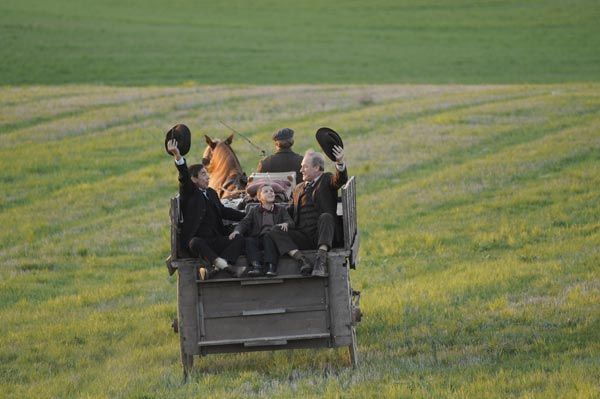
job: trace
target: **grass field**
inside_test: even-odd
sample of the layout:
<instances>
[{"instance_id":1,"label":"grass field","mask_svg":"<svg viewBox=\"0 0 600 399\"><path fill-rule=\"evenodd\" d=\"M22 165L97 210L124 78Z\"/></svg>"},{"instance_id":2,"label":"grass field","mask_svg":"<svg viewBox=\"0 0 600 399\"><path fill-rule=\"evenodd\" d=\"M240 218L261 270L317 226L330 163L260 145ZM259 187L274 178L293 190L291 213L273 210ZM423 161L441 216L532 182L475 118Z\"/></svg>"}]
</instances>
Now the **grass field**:
<instances>
[{"instance_id":1,"label":"grass field","mask_svg":"<svg viewBox=\"0 0 600 399\"><path fill-rule=\"evenodd\" d=\"M130 0L126 2L86 0L3 0L0 4L0 85L87 83L126 85L170 85L193 81L198 84L409 83L434 83L457 84L588 82L600 80L600 4L595 0L468 1L464 0L383 0L289 1L253 0L195 1Z\"/></svg>"},{"instance_id":2,"label":"grass field","mask_svg":"<svg viewBox=\"0 0 600 399\"><path fill-rule=\"evenodd\" d=\"M0 397L166 398L197 397L566 397L591 398L600 396L600 99L599 83L542 85L402 85L358 86L344 85L121 87L79 85L0 87L0 265ZM296 129L298 152L315 146L314 131L323 124L335 128L344 137L350 173L357 177L362 262L352 276L354 287L362 291L365 317L357 332L363 367L352 372L346 350L307 350L210 356L200 360L190 383L182 384L178 338L169 328L176 313L176 280L169 276L163 262L168 253L168 199L176 190L176 170L163 148L164 131L179 120L191 126L193 138L189 161L201 159L201 133L222 137L228 134L219 121L225 120L266 148L272 131L285 125ZM255 168L259 155L238 137L233 144L247 172ZM74 6L75 11L103 17L97 10ZM57 73L51 80L60 81L70 75ZM95 80L81 71L81 81ZM17 6L3 1L3 9Z\"/></svg>"}]
</instances>

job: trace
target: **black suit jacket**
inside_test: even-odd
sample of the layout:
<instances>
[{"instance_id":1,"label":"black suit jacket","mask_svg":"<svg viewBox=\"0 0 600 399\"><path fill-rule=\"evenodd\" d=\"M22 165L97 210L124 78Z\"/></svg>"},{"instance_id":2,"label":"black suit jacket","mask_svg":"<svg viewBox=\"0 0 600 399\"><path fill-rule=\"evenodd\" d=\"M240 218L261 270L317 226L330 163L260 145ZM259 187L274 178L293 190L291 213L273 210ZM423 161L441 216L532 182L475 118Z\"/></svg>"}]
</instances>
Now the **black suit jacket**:
<instances>
[{"instance_id":1,"label":"black suit jacket","mask_svg":"<svg viewBox=\"0 0 600 399\"><path fill-rule=\"evenodd\" d=\"M289 149L280 149L274 154L267 157L260 161L257 167L257 172L283 172L296 171L296 184L302 182L302 176L300 172L300 168L303 157Z\"/></svg>"},{"instance_id":2,"label":"black suit jacket","mask_svg":"<svg viewBox=\"0 0 600 399\"><path fill-rule=\"evenodd\" d=\"M323 173L316 183L312 193L312 199L319 213L330 213L335 219L337 208L337 191L348 181L347 167L341 172L336 169L335 175L329 172ZM303 182L295 187L292 197L293 203L290 210L295 223L298 224L298 209L300 205L300 197L304 191L307 182Z\"/></svg>"},{"instance_id":3,"label":"black suit jacket","mask_svg":"<svg viewBox=\"0 0 600 399\"><path fill-rule=\"evenodd\" d=\"M224 236L226 233L223 223L223 219L238 221L244 217L244 213L234 209L225 207L220 201L216 192L211 188L207 188L206 193L206 197L192 181L185 161L182 165L176 165L179 172L179 188L181 209L183 214L183 219L181 235L181 239L187 249L189 241L194 237L198 237L211 238L218 235Z\"/></svg>"}]
</instances>

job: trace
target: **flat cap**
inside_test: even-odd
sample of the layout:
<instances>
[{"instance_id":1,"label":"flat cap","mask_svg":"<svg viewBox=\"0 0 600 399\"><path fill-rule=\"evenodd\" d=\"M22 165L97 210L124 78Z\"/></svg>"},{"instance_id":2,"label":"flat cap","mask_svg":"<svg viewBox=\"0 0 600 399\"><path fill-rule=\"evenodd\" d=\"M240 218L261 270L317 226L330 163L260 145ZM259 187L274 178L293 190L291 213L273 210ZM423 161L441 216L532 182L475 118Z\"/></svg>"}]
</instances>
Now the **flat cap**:
<instances>
[{"instance_id":1,"label":"flat cap","mask_svg":"<svg viewBox=\"0 0 600 399\"><path fill-rule=\"evenodd\" d=\"M274 136L271 138L275 141L284 140L288 140L293 138L294 132L292 129L288 128L285 128L281 129L272 135Z\"/></svg>"}]
</instances>

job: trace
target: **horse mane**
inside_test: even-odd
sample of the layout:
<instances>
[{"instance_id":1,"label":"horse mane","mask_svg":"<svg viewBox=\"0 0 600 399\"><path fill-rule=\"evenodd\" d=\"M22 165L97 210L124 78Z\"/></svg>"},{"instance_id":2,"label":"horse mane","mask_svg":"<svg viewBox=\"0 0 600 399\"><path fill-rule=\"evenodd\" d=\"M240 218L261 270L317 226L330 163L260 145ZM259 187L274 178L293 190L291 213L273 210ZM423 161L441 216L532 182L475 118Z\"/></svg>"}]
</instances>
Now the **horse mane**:
<instances>
[{"instance_id":1,"label":"horse mane","mask_svg":"<svg viewBox=\"0 0 600 399\"><path fill-rule=\"evenodd\" d=\"M203 154L203 161L210 176L209 185L211 188L215 189L221 198L226 197L232 197L244 190L246 183L245 174L242 169L241 165L237 156L229 144L232 140L232 136L226 140L217 139L213 140L207 137L207 141L208 145ZM232 190L227 187L233 184L236 188Z\"/></svg>"}]
</instances>

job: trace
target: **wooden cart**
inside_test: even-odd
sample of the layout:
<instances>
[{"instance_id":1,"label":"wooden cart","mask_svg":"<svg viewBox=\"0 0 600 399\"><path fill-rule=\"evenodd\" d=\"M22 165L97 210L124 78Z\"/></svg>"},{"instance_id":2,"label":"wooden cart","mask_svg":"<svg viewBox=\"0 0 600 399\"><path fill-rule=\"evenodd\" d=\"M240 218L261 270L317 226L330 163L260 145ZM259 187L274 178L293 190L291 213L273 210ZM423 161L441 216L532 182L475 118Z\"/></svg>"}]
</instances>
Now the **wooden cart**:
<instances>
[{"instance_id":1,"label":"wooden cart","mask_svg":"<svg viewBox=\"0 0 600 399\"><path fill-rule=\"evenodd\" d=\"M350 283L349 269L356 267L359 245L356 212L355 180L352 176L341 190L342 200L338 207L338 217L343 220L344 243L343 248L335 248L328 252L328 274L324 277L304 277L299 274L297 262L287 256L280 257L277 277L233 278L224 271L207 280L199 280L198 269L203 266L201 259L178 258L180 220L179 197L171 199L171 254L166 262L170 274L177 272L178 280L178 316L171 327L179 334L182 365L186 376L192 370L194 357L217 353L303 348L348 347L352 364L356 367L358 363L357 344L355 326L361 319L359 292L353 290ZM247 267L245 257L240 257L235 267ZM313 260L317 251L302 251L305 255Z\"/></svg>"}]
</instances>

